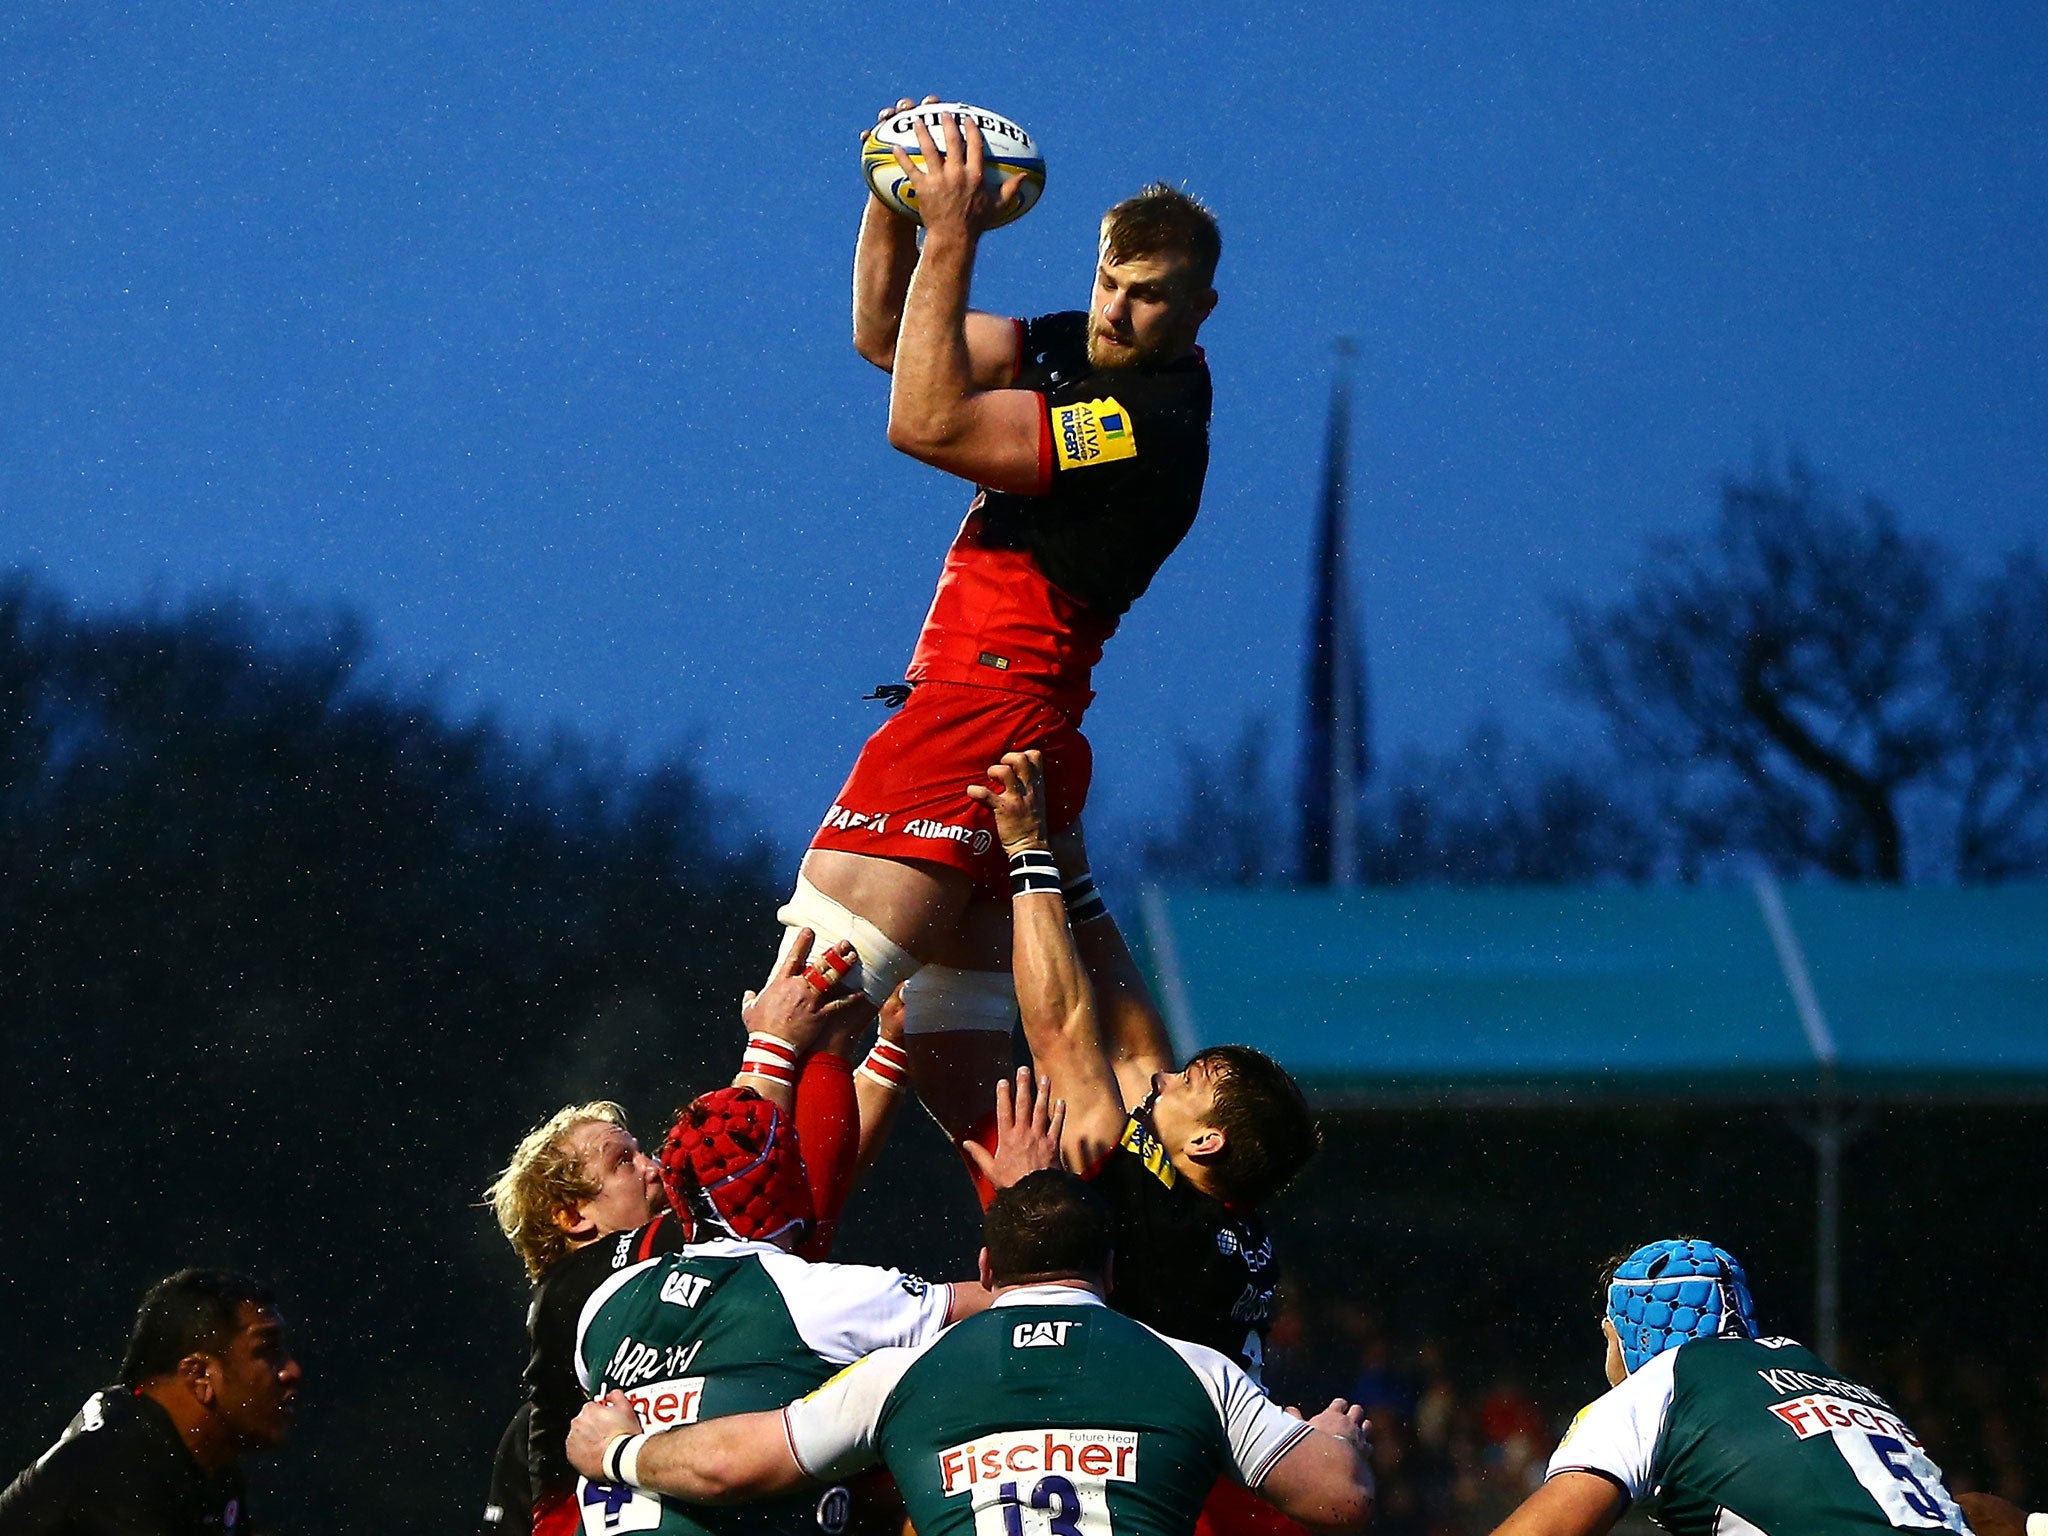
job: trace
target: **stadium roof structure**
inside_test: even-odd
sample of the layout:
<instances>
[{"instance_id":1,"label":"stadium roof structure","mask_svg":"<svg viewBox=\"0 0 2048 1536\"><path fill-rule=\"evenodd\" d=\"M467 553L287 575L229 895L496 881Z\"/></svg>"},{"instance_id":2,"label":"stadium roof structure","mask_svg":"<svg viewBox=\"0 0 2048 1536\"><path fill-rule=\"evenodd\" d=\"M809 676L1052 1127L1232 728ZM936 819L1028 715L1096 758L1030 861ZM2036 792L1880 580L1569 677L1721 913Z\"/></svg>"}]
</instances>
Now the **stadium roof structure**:
<instances>
[{"instance_id":1,"label":"stadium roof structure","mask_svg":"<svg viewBox=\"0 0 2048 1536\"><path fill-rule=\"evenodd\" d=\"M1598 889L1518 887L1252 891L1146 890L1142 926L1163 1009L1181 1053L1223 1040L1252 1044L1278 1058L1320 1104L1577 1104L1700 1101L2048 1101L2048 884L1955 889L1786 885L1762 877L1748 885Z\"/></svg>"}]
</instances>

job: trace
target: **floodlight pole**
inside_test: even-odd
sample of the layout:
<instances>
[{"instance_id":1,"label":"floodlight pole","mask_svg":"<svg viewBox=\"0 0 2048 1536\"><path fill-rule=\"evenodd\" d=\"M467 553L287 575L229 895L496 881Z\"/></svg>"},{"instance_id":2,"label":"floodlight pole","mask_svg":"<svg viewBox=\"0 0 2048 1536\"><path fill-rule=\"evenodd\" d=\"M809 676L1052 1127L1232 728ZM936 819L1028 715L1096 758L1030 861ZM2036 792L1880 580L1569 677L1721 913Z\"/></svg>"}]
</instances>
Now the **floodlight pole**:
<instances>
[{"instance_id":1,"label":"floodlight pole","mask_svg":"<svg viewBox=\"0 0 2048 1536\"><path fill-rule=\"evenodd\" d=\"M1767 869L1759 868L1751 876L1751 885L1818 1072L1815 1112L1810 1120L1791 1115L1792 1124L1814 1149L1817 1164L1816 1209L1815 1348L1823 1359L1834 1365L1839 1339L1839 1267L1842 1154L1847 1143L1862 1127L1860 1116L1853 1124L1845 1115L1838 1075L1839 1051L1778 884Z\"/></svg>"},{"instance_id":2,"label":"floodlight pole","mask_svg":"<svg viewBox=\"0 0 2048 1536\"><path fill-rule=\"evenodd\" d=\"M1821 1358L1835 1365L1839 1338L1839 1264L1842 1154L1848 1134L1832 1062L1824 1068L1816 1114L1805 1134L1815 1150L1817 1170L1815 1318L1816 1348Z\"/></svg>"}]
</instances>

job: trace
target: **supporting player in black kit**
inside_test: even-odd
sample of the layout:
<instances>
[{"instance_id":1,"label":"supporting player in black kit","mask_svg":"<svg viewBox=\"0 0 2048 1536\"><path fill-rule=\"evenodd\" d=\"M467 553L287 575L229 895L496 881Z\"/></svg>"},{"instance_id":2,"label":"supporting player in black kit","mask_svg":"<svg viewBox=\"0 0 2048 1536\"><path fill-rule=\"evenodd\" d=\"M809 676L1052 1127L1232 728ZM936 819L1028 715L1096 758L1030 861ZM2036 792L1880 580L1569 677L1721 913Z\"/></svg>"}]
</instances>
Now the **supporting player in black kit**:
<instances>
[{"instance_id":1,"label":"supporting player in black kit","mask_svg":"<svg viewBox=\"0 0 2048 1536\"><path fill-rule=\"evenodd\" d=\"M1067 1106L1063 1150L1066 1161L1110 1197L1118 1222L1114 1306L1166 1333L1217 1348L1257 1377L1276 1284L1271 1245L1256 1211L1306 1164L1319 1142L1315 1122L1296 1084L1274 1061L1248 1046L1212 1046L1174 1071L1163 1024L1138 987L1121 984L1107 1004L1099 1003L1093 971L1103 963L1079 936L1101 910L1100 897L1064 894L1045 823L1046 784L1041 756L1036 751L1006 755L969 794L991 806L1011 869L1015 978L1026 1038L1036 1066ZM1129 967L1120 945L1108 956L1113 974Z\"/></svg>"},{"instance_id":2,"label":"supporting player in black kit","mask_svg":"<svg viewBox=\"0 0 2048 1536\"><path fill-rule=\"evenodd\" d=\"M1116 1221L1113 1307L1166 1334L1216 1348L1258 1380L1277 1281L1272 1248L1255 1211L1305 1165L1318 1145L1317 1127L1299 1088L1275 1062L1247 1046L1212 1047L1173 1071L1165 1030L1110 923L1099 922L1100 897L1065 889L1049 843L1041 753L1008 753L969 794L992 808L1011 874L1016 995L1033 1061L1067 1107L1062 1149L1067 1164L1108 1194ZM1201 1536L1248 1536L1298 1528L1227 1480L1218 1483L1197 1529Z\"/></svg>"},{"instance_id":3,"label":"supporting player in black kit","mask_svg":"<svg viewBox=\"0 0 2048 1536\"><path fill-rule=\"evenodd\" d=\"M1180 1170L1157 1127L1162 1100L1172 1115L1185 1112L1238 1123L1234 1136L1241 1163L1270 1152L1267 1142L1280 1139L1304 1154L1315 1145L1313 1125L1294 1085L1272 1060L1247 1047L1221 1045L1197 1054L1184 1073L1162 1073L1160 1087L1128 1113L1117 1145L1082 1168L1109 1199L1117 1217L1118 1258L1109 1302L1114 1308L1172 1336L1215 1348L1258 1378L1278 1280L1272 1244L1256 1211L1261 1200L1292 1176L1294 1164L1267 1190L1249 1181L1198 1184ZM1205 1112L1174 1101L1206 1094L1211 1107Z\"/></svg>"},{"instance_id":4,"label":"supporting player in black kit","mask_svg":"<svg viewBox=\"0 0 2048 1536\"><path fill-rule=\"evenodd\" d=\"M187 1269L158 1282L141 1302L118 1382L91 1397L54 1445L0 1494L0 1532L7 1536L236 1536L251 1529L239 1459L282 1443L291 1429L302 1371L288 1349L270 1290L245 1277L225 1271Z\"/></svg>"}]
</instances>

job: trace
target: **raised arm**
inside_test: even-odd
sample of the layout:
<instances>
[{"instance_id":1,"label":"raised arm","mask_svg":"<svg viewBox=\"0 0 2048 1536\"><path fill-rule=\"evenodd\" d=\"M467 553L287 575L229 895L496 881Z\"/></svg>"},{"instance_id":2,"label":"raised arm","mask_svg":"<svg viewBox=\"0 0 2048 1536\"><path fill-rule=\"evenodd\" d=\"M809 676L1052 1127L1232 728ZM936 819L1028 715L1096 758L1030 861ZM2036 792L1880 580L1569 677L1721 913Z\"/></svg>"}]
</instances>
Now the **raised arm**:
<instances>
[{"instance_id":1,"label":"raised arm","mask_svg":"<svg viewBox=\"0 0 2048 1536\"><path fill-rule=\"evenodd\" d=\"M1020 178L1011 178L998 198L983 183L983 140L978 126L949 118L942 126L944 156L922 119L914 124L924 168L898 150L898 164L913 183L927 233L923 249L909 276L894 353L888 439L893 447L934 467L991 488L1026 495L1042 494L1050 479L1050 429L1043 397L1033 391L992 387L976 371L972 333L986 334L986 326L971 326L967 302L978 239L999 205L1015 197ZM870 214L862 226L865 234L876 215ZM883 307L877 323L887 324Z\"/></svg>"},{"instance_id":2,"label":"raised arm","mask_svg":"<svg viewBox=\"0 0 2048 1536\"><path fill-rule=\"evenodd\" d=\"M1032 1172L1061 1167L1066 1104L1057 1101L1047 1079L1035 1075L1030 1065L1017 1068L1015 1090L1008 1080L998 1081L995 1091L994 1135L995 1151L972 1139L961 1141L961 1151L995 1190L1007 1189Z\"/></svg>"},{"instance_id":3,"label":"raised arm","mask_svg":"<svg viewBox=\"0 0 2048 1536\"><path fill-rule=\"evenodd\" d=\"M1105 1048L1126 1106L1133 1107L1148 1095L1155 1073L1173 1071L1176 1064L1166 1025L1149 988L1115 920L1094 888L1082 829L1079 824L1052 839L1069 902L1069 920L1077 948L1095 990L1099 1020Z\"/></svg>"},{"instance_id":4,"label":"raised arm","mask_svg":"<svg viewBox=\"0 0 2048 1536\"><path fill-rule=\"evenodd\" d=\"M893 370L908 290L918 262L917 225L871 195L863 213L856 251L853 286L853 330L856 353L886 372ZM971 379L979 388L1002 388L1014 380L1019 362L1018 323L1008 318L969 310L964 321ZM877 115L879 121L914 106L907 97Z\"/></svg>"},{"instance_id":5,"label":"raised arm","mask_svg":"<svg viewBox=\"0 0 2048 1536\"><path fill-rule=\"evenodd\" d=\"M809 955L815 937L810 929L801 929L777 962L762 990L743 994L741 1016L748 1033L748 1046L732 1086L751 1088L787 1112L793 1107L795 1085L804 1060L823 1035L865 1011L866 1005L860 994L846 989L841 979L858 958L849 942L834 945L814 960Z\"/></svg>"},{"instance_id":6,"label":"raised arm","mask_svg":"<svg viewBox=\"0 0 2048 1536\"><path fill-rule=\"evenodd\" d=\"M864 1177L884 1148L904 1099L911 1093L908 1060L904 1045L903 1008L900 986L879 1010L877 1041L855 1072L854 1081L859 1118L859 1140L854 1175L855 1182Z\"/></svg>"},{"instance_id":7,"label":"raised arm","mask_svg":"<svg viewBox=\"0 0 2048 1536\"><path fill-rule=\"evenodd\" d=\"M1119 1140L1127 1114L1124 1101L1103 1046L1094 992L1070 931L1056 872L1037 889L1012 895L1014 983L1026 1040L1038 1072L1066 1112L1061 1144L1068 1166L1082 1172L1092 1168ZM1041 855L1044 866L1054 866L1045 829L1042 755L1034 751L1008 754L987 775L999 788L993 791L983 784L969 786L968 795L992 807L1006 855Z\"/></svg>"}]
</instances>

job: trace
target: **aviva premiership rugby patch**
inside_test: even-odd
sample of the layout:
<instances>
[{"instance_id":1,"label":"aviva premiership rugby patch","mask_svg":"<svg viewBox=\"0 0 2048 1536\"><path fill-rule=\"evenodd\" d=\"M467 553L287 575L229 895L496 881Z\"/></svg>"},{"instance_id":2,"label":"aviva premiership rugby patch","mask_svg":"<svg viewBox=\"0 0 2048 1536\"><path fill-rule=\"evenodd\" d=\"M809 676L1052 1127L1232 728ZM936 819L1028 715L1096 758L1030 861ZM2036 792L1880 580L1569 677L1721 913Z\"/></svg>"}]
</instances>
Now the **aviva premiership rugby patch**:
<instances>
[{"instance_id":1,"label":"aviva premiership rugby patch","mask_svg":"<svg viewBox=\"0 0 2048 1536\"><path fill-rule=\"evenodd\" d=\"M1137 450L1130 416L1114 397L1051 406L1051 421L1058 468L1069 469L1132 458Z\"/></svg>"}]
</instances>

